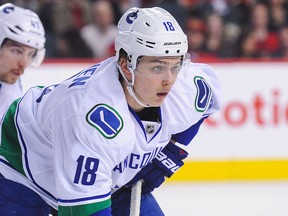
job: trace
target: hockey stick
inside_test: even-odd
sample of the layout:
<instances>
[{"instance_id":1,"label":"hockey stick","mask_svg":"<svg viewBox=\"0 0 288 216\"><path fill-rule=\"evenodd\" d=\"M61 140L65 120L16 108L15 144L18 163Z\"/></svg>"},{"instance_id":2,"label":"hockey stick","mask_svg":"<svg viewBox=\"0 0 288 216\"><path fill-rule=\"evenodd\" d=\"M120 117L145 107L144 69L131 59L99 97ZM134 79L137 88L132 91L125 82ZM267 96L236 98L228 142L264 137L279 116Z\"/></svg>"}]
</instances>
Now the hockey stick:
<instances>
[{"instance_id":1,"label":"hockey stick","mask_svg":"<svg viewBox=\"0 0 288 216\"><path fill-rule=\"evenodd\" d=\"M131 193L130 211L130 216L139 216L140 214L141 195L142 184L142 180L140 180L137 182L132 186Z\"/></svg>"}]
</instances>

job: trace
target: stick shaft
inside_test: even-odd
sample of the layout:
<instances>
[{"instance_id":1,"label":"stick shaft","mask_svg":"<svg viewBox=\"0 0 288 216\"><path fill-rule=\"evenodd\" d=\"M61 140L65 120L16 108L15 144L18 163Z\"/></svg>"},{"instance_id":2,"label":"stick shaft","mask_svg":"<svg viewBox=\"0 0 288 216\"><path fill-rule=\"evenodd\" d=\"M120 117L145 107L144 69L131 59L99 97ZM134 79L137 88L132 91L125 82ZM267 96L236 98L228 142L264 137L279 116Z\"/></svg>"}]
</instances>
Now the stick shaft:
<instances>
[{"instance_id":1,"label":"stick shaft","mask_svg":"<svg viewBox=\"0 0 288 216\"><path fill-rule=\"evenodd\" d=\"M139 216L140 214L141 195L142 181L140 180L132 186L131 195L130 212L130 216Z\"/></svg>"}]
</instances>

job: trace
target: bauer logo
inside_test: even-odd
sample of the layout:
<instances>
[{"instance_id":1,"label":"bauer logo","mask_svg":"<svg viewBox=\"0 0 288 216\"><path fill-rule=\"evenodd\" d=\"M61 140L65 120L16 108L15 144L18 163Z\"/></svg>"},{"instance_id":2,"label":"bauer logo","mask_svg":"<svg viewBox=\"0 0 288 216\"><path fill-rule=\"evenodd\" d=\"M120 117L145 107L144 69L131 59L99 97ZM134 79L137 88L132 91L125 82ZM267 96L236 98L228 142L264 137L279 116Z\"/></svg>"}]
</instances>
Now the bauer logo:
<instances>
[{"instance_id":1,"label":"bauer logo","mask_svg":"<svg viewBox=\"0 0 288 216\"><path fill-rule=\"evenodd\" d=\"M94 127L106 138L111 139L115 137L121 130L123 127L123 121L121 117L114 109L109 106L105 104L98 104L90 110L86 116L86 119L89 124Z\"/></svg>"},{"instance_id":2,"label":"bauer logo","mask_svg":"<svg viewBox=\"0 0 288 216\"><path fill-rule=\"evenodd\" d=\"M181 42L166 42L165 41L164 46L168 46L181 45Z\"/></svg>"},{"instance_id":3,"label":"bauer logo","mask_svg":"<svg viewBox=\"0 0 288 216\"><path fill-rule=\"evenodd\" d=\"M210 86L208 84L203 77L197 76L194 79L195 84L197 89L197 93L195 101L195 106L196 110L200 112L204 112L207 108L210 102L211 98L212 95Z\"/></svg>"}]
</instances>

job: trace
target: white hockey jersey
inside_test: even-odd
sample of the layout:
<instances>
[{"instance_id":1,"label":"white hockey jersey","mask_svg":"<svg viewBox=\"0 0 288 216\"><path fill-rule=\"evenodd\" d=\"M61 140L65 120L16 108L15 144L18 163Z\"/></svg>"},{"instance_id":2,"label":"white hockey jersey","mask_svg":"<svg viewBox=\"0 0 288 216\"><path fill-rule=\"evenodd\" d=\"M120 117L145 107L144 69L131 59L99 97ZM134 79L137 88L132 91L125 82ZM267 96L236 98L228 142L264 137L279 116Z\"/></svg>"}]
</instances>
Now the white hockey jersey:
<instances>
[{"instance_id":1,"label":"white hockey jersey","mask_svg":"<svg viewBox=\"0 0 288 216\"><path fill-rule=\"evenodd\" d=\"M115 58L110 58L102 62L84 70L61 83L45 87L33 87L19 100L15 102L10 108L2 122L0 154L0 172L7 178L23 184L37 192L46 202L55 208L62 208L82 205L83 209L92 207L96 204L110 201L111 190L125 185L139 170L153 159L165 146L169 142L171 135L184 131L202 118L215 112L220 109L220 83L213 69L209 65L192 63L186 68L186 77L178 78L164 102L158 109L160 120L153 126L155 129L152 135L144 127L145 122L142 122L128 105L120 81Z\"/></svg>"},{"instance_id":2,"label":"white hockey jersey","mask_svg":"<svg viewBox=\"0 0 288 216\"><path fill-rule=\"evenodd\" d=\"M14 84L10 84L6 83L0 81L0 120L3 115L4 115L6 111L9 107L12 102L16 99L22 96L22 88L20 80L18 79Z\"/></svg>"}]
</instances>

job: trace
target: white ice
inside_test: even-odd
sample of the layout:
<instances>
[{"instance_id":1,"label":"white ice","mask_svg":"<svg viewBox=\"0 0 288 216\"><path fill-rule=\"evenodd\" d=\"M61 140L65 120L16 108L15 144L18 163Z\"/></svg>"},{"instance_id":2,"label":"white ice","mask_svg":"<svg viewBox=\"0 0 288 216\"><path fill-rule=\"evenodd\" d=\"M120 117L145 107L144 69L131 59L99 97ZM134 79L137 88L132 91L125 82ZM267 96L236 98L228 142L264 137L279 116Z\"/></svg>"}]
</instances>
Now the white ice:
<instances>
[{"instance_id":1,"label":"white ice","mask_svg":"<svg viewBox=\"0 0 288 216\"><path fill-rule=\"evenodd\" d=\"M282 181L278 182L245 182L195 183L166 183L154 191L153 193L163 210L166 216L288 216L288 181Z\"/></svg>"}]
</instances>

